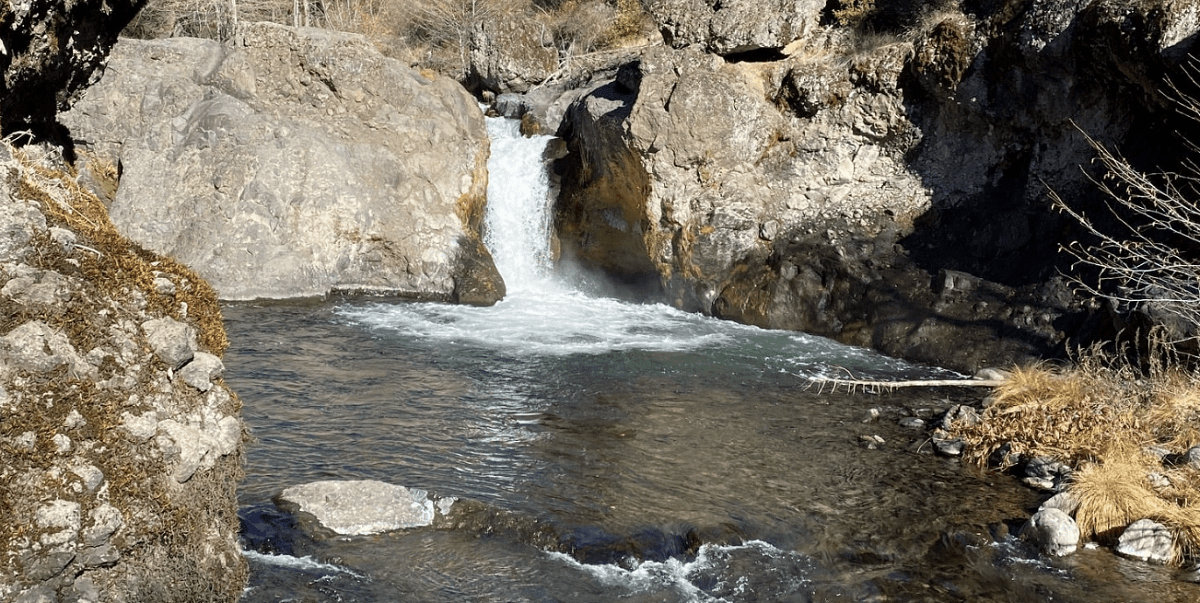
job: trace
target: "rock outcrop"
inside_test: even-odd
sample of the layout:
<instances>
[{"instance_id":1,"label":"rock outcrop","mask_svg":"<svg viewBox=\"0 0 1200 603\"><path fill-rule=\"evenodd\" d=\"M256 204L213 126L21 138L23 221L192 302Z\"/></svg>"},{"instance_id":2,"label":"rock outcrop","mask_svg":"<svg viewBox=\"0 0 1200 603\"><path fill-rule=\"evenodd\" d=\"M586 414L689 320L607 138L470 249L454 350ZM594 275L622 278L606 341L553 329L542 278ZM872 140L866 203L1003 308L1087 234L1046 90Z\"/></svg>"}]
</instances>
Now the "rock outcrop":
<instances>
[{"instance_id":1,"label":"rock outcrop","mask_svg":"<svg viewBox=\"0 0 1200 603\"><path fill-rule=\"evenodd\" d=\"M711 52L721 55L728 55L766 50L781 51L790 43L804 37L817 27L818 20L827 3L823 0L649 0L646 4L647 9L653 16L666 43L678 48L700 44Z\"/></svg>"},{"instance_id":2,"label":"rock outcrop","mask_svg":"<svg viewBox=\"0 0 1200 603\"><path fill-rule=\"evenodd\" d=\"M216 296L198 276L172 260L147 252L115 233L99 199L81 190L65 172L63 160L33 147L17 150L0 144L0 510L0 601L237 601L248 572L237 542L236 484L242 473L243 430L239 402L220 380L220 354L226 343Z\"/></svg>"},{"instance_id":3,"label":"rock outcrop","mask_svg":"<svg viewBox=\"0 0 1200 603\"><path fill-rule=\"evenodd\" d=\"M114 48L109 73L61 118L77 144L81 170L100 192L110 191L110 215L119 230L139 243L193 266L226 299L281 298L323 295L334 289L384 292L413 298L489 305L503 296L504 286L481 239L489 147L481 110L455 81L419 73L379 54L363 37L329 31L258 23L244 24L232 46L201 39L123 40Z\"/></svg>"},{"instance_id":4,"label":"rock outcrop","mask_svg":"<svg viewBox=\"0 0 1200 603\"><path fill-rule=\"evenodd\" d=\"M118 34L134 16L145 0L27 0L22 2L7 2L0 9L0 130L5 135L24 128L44 129L51 125L57 112L66 108L84 87L95 81L111 47L117 40Z\"/></svg>"},{"instance_id":5,"label":"rock outcrop","mask_svg":"<svg viewBox=\"0 0 1200 603\"><path fill-rule=\"evenodd\" d=\"M1197 33L1196 2L1015 0L997 3L964 2L969 12L927 12L904 32L871 36L818 25L812 13L787 36L760 48L779 49L778 56L726 54L740 48L708 26L676 27L694 47L648 49L608 81L598 82L570 109L560 131L572 153L558 164L563 186L556 217L564 255L625 282L656 290L679 307L767 327L803 330L909 359L968 371L1056 354L1068 338L1090 329L1113 329L1113 317L1090 313L1073 295L1059 272L1071 272L1069 259L1057 250L1081 235L1076 223L1054 211L1046 197L1047 186L1084 209L1095 209L1097 193L1085 169L1094 154L1079 128L1141 165L1161 165L1177 156L1169 140L1183 127L1162 91ZM746 31L772 30L774 15L740 23ZM650 3L659 22L674 12Z\"/></svg>"}]
</instances>

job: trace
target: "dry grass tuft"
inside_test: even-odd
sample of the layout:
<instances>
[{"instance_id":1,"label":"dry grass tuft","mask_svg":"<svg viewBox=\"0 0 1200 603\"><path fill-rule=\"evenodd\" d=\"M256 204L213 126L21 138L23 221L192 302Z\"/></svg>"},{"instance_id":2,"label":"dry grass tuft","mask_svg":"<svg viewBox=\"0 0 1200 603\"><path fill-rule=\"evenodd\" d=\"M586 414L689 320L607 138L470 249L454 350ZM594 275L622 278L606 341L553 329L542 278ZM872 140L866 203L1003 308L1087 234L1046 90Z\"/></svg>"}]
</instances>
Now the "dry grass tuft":
<instances>
[{"instance_id":1,"label":"dry grass tuft","mask_svg":"<svg viewBox=\"0 0 1200 603\"><path fill-rule=\"evenodd\" d=\"M1181 454L1200 441L1200 376L1177 369L1157 351L1143 368L1116 361L1097 348L1080 353L1070 370L1041 365L1015 369L1012 378L995 392L993 405L984 412L982 424L962 428L962 435L971 446L967 459L981 465L1002 446L1008 444L1014 452L1027 457L1042 456L1055 458L1076 465L1102 459L1107 451L1156 446Z\"/></svg>"},{"instance_id":2,"label":"dry grass tuft","mask_svg":"<svg viewBox=\"0 0 1200 603\"><path fill-rule=\"evenodd\" d=\"M1025 458L1049 457L1077 467L1068 489L1080 502L1075 517L1083 537L1112 543L1130 523L1147 518L1172 528L1177 538L1177 560L1200 551L1200 469L1186 463L1171 464L1200 442L1200 376L1181 369L1164 344L1151 338L1150 352L1137 361L1116 360L1096 348L1080 353L1069 369L1041 365L1016 369L1011 379L995 391L993 404L984 411L981 424L959 426L958 433L968 445L964 459L985 466L1003 446Z\"/></svg>"}]
</instances>

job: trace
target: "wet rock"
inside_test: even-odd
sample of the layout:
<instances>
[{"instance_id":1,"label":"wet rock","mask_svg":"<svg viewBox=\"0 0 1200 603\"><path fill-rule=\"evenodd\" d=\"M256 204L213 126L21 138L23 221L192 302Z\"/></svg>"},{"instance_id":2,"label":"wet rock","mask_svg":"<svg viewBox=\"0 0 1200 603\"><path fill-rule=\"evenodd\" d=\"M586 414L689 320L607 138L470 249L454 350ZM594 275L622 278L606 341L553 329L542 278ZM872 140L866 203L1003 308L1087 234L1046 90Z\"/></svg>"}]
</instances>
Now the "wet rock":
<instances>
[{"instance_id":1,"label":"wet rock","mask_svg":"<svg viewBox=\"0 0 1200 603\"><path fill-rule=\"evenodd\" d=\"M1148 519L1143 519L1135 522L1126 528L1119 538L1116 550L1118 554L1141 561L1164 564L1168 563L1177 558L1179 554L1174 537L1170 529L1163 525Z\"/></svg>"},{"instance_id":2,"label":"wet rock","mask_svg":"<svg viewBox=\"0 0 1200 603\"><path fill-rule=\"evenodd\" d=\"M435 519L435 504L424 490L411 489L374 480L356 481L321 481L287 488L277 497L282 503L295 506L299 511L313 515L322 526L339 534L352 535L364 535L430 525Z\"/></svg>"},{"instance_id":3,"label":"wet rock","mask_svg":"<svg viewBox=\"0 0 1200 603\"><path fill-rule=\"evenodd\" d=\"M961 438L955 438L947 431L940 429L935 429L931 437L934 446L938 453L947 456L956 457L961 456L965 448L965 444Z\"/></svg>"},{"instance_id":4,"label":"wet rock","mask_svg":"<svg viewBox=\"0 0 1200 603\"><path fill-rule=\"evenodd\" d=\"M905 417L899 420L899 426L910 429L922 429L926 426L926 422L922 419L917 417Z\"/></svg>"},{"instance_id":5,"label":"wet rock","mask_svg":"<svg viewBox=\"0 0 1200 603\"><path fill-rule=\"evenodd\" d=\"M1055 556L1061 556L1073 553L1077 548L1080 538L1078 526L1073 518L1057 508L1045 508L1034 514L1021 530L1020 536L1038 546L1044 553Z\"/></svg>"},{"instance_id":6,"label":"wet rock","mask_svg":"<svg viewBox=\"0 0 1200 603\"><path fill-rule=\"evenodd\" d=\"M1027 462L1025 469L1025 477L1022 482L1029 486L1046 491L1057 491L1065 487L1073 472L1069 465L1048 457L1035 457Z\"/></svg>"}]
</instances>

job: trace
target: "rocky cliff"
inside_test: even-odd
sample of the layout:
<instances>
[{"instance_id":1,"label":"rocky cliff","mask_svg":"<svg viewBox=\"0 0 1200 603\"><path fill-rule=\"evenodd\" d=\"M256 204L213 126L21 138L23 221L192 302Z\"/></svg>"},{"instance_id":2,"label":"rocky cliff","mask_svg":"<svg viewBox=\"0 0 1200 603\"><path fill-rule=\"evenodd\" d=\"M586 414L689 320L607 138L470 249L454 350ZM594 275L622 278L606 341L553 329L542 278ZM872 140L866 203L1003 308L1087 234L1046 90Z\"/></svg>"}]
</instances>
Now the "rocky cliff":
<instances>
[{"instance_id":1,"label":"rocky cliff","mask_svg":"<svg viewBox=\"0 0 1200 603\"><path fill-rule=\"evenodd\" d=\"M481 110L459 84L445 78L415 71L381 55L362 36L263 23L244 24L232 45L202 39L122 40L113 50L108 73L61 118L75 143L85 183L105 196L116 228L141 244L193 266L224 299L281 298L324 295L332 290L387 292L412 298L490 304L503 297L504 286L481 237L489 146Z\"/></svg>"},{"instance_id":2,"label":"rocky cliff","mask_svg":"<svg viewBox=\"0 0 1200 603\"><path fill-rule=\"evenodd\" d=\"M1085 131L1144 166L1163 166L1178 157L1175 131L1185 128L1164 93L1167 79L1179 71L1197 31L1197 2L1186 0L1109 1L983 0L944 4L943 10L910 10L912 2L878 2L875 28L893 24L895 32L855 30L797 8L787 28L768 10L758 22L737 21L744 35L718 35L715 23L738 3L649 2L673 47L650 48L572 105L561 131L572 153L558 164L563 184L557 219L564 255L624 281L653 286L677 306L763 326L809 331L907 358L965 370L1055 354L1070 336L1111 327L1114 316L1099 316L1075 300L1058 272L1072 269L1057 247L1080 236L1075 224L1052 210L1045 193L1050 186L1071 203L1094 207L1098 197L1086 171L1093 152L1079 130ZM781 32L774 37L750 35L759 31Z\"/></svg>"},{"instance_id":3,"label":"rocky cliff","mask_svg":"<svg viewBox=\"0 0 1200 603\"><path fill-rule=\"evenodd\" d=\"M20 150L0 144L0 517L0 601L235 601L241 593L247 572L237 541L236 484L241 474L243 431L238 400L222 383L220 356L226 343L216 298L206 283L180 264L142 249L114 232L99 199L78 187L55 152L44 153L31 146Z\"/></svg>"},{"instance_id":4,"label":"rocky cliff","mask_svg":"<svg viewBox=\"0 0 1200 603\"><path fill-rule=\"evenodd\" d=\"M0 8L0 73L4 74L0 86L0 132L7 134L20 129L36 128L42 130L52 127L58 111L66 108L74 97L87 85L94 82L121 30L133 17L144 2L140 0L27 0L22 2L5 2Z\"/></svg>"}]
</instances>

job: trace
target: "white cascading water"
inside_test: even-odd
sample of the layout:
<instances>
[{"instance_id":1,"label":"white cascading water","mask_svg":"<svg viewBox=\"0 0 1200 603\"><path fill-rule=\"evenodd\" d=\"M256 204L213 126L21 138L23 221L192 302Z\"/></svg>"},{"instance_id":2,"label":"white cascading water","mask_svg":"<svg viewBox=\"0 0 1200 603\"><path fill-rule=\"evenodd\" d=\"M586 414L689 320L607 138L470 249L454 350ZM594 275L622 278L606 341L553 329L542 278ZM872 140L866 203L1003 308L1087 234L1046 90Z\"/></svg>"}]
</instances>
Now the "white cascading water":
<instances>
[{"instance_id":1,"label":"white cascading water","mask_svg":"<svg viewBox=\"0 0 1200 603\"><path fill-rule=\"evenodd\" d=\"M765 358L781 370L799 375L825 374L832 367L869 366L896 371L907 365L874 353L803 334L764 330L684 312L662 304L635 304L602 297L590 297L555 278L550 242L552 222L543 154L548 137L522 138L515 120L488 118L488 128L492 139L485 241L506 284L507 296L494 306L485 308L432 303L391 304L345 307L338 312L362 325L453 344L478 345L519 355L599 354L621 350L672 351L699 350Z\"/></svg>"},{"instance_id":2,"label":"white cascading water","mask_svg":"<svg viewBox=\"0 0 1200 603\"><path fill-rule=\"evenodd\" d=\"M543 153L550 136L522 137L518 130L519 123L514 120L489 118L487 124L491 140L491 154L488 165L489 179L485 242L505 282L509 295L523 295L532 290L543 289L551 284L550 277L553 261L551 246L551 219L548 177L543 165Z\"/></svg>"}]
</instances>

